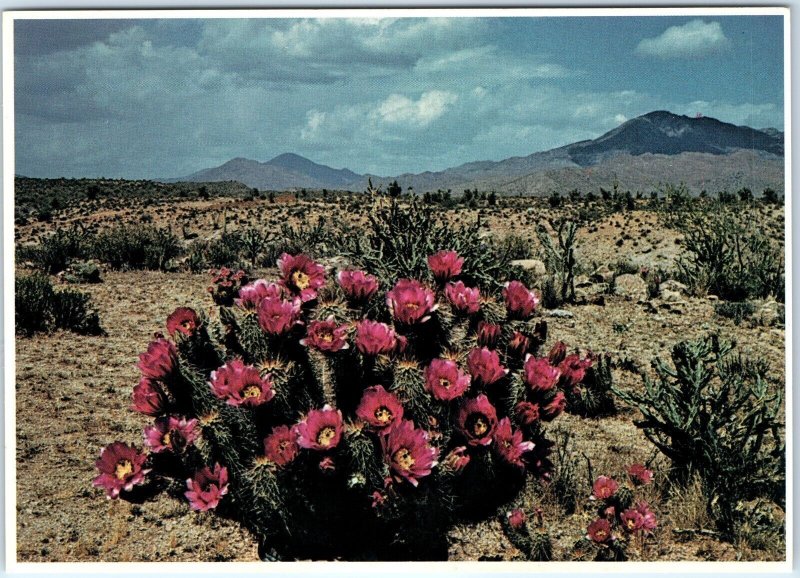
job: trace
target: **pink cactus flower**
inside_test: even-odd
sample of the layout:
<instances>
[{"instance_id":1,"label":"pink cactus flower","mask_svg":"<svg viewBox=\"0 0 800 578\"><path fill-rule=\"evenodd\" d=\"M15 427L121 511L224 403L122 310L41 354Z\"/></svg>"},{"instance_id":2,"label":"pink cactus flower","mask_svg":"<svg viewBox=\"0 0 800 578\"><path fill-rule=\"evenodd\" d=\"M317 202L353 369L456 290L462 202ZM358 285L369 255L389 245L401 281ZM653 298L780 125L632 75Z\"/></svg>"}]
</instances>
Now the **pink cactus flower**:
<instances>
[{"instance_id":1,"label":"pink cactus flower","mask_svg":"<svg viewBox=\"0 0 800 578\"><path fill-rule=\"evenodd\" d=\"M161 387L152 378L143 377L133 389L131 409L148 416L158 416L164 412L168 401Z\"/></svg>"},{"instance_id":2,"label":"pink cactus flower","mask_svg":"<svg viewBox=\"0 0 800 578\"><path fill-rule=\"evenodd\" d=\"M508 344L510 354L520 358L524 358L531 348L531 339L524 334L515 330Z\"/></svg>"},{"instance_id":3,"label":"pink cactus flower","mask_svg":"<svg viewBox=\"0 0 800 578\"><path fill-rule=\"evenodd\" d=\"M386 461L397 479L405 479L416 488L419 479L430 474L436 462L439 452L438 448L431 447L428 442L428 434L424 430L415 428L413 422L406 420L401 420L388 435L381 438L384 456Z\"/></svg>"},{"instance_id":4,"label":"pink cactus flower","mask_svg":"<svg viewBox=\"0 0 800 578\"><path fill-rule=\"evenodd\" d=\"M178 307L173 313L169 315L166 321L167 330L170 336L175 337L176 333L180 333L187 336L192 335L201 322L197 314L193 309L185 307Z\"/></svg>"},{"instance_id":5,"label":"pink cactus flower","mask_svg":"<svg viewBox=\"0 0 800 578\"><path fill-rule=\"evenodd\" d=\"M555 388L560 376L560 370L552 366L546 358L540 358L530 355L526 359L524 367L524 379L533 392L548 392Z\"/></svg>"},{"instance_id":6,"label":"pink cactus flower","mask_svg":"<svg viewBox=\"0 0 800 578\"><path fill-rule=\"evenodd\" d=\"M236 305L248 310L257 310L262 300L268 298L276 300L280 300L283 296L283 288L278 284L261 279L259 279L254 282L247 285L241 288L238 293L239 297L235 301Z\"/></svg>"},{"instance_id":7,"label":"pink cactus flower","mask_svg":"<svg viewBox=\"0 0 800 578\"><path fill-rule=\"evenodd\" d=\"M155 420L154 425L146 427L144 431L144 443L152 452L157 453L169 450L176 454L181 453L196 440L199 434L198 419L187 420L183 417L171 416L165 416Z\"/></svg>"},{"instance_id":8,"label":"pink cactus flower","mask_svg":"<svg viewBox=\"0 0 800 578\"><path fill-rule=\"evenodd\" d=\"M541 419L545 421L551 421L565 411L567 406L567 400L565 394L559 390L550 402L541 407Z\"/></svg>"},{"instance_id":9,"label":"pink cactus flower","mask_svg":"<svg viewBox=\"0 0 800 578\"><path fill-rule=\"evenodd\" d=\"M493 384L504 377L509 371L501 365L499 356L496 352L485 347L482 348L475 348L468 354L467 361L468 370L474 379L486 386Z\"/></svg>"},{"instance_id":10,"label":"pink cactus flower","mask_svg":"<svg viewBox=\"0 0 800 578\"><path fill-rule=\"evenodd\" d=\"M464 446L458 446L450 451L443 461L443 465L455 472L459 472L465 468L469 464L471 457L466 452L468 447Z\"/></svg>"},{"instance_id":11,"label":"pink cactus flower","mask_svg":"<svg viewBox=\"0 0 800 578\"><path fill-rule=\"evenodd\" d=\"M609 499L615 494L619 486L617 482L611 478L601 474L593 484L593 495L596 499L603 500Z\"/></svg>"},{"instance_id":12,"label":"pink cactus flower","mask_svg":"<svg viewBox=\"0 0 800 578\"><path fill-rule=\"evenodd\" d=\"M295 256L283 253L278 261L278 267L282 276L281 284L294 294L299 296L303 303L317 299L317 290L325 284L326 277L324 267L303 254L299 254Z\"/></svg>"},{"instance_id":13,"label":"pink cactus flower","mask_svg":"<svg viewBox=\"0 0 800 578\"><path fill-rule=\"evenodd\" d=\"M377 430L383 433L391 431L402 419L404 411L399 399L393 394L386 391L381 385L366 388L356 411L358 417Z\"/></svg>"},{"instance_id":14,"label":"pink cactus flower","mask_svg":"<svg viewBox=\"0 0 800 578\"><path fill-rule=\"evenodd\" d=\"M616 510L615 506L608 506L603 512L606 518L607 519L611 522L614 522L613 521L616 516Z\"/></svg>"},{"instance_id":15,"label":"pink cactus flower","mask_svg":"<svg viewBox=\"0 0 800 578\"><path fill-rule=\"evenodd\" d=\"M343 420L341 411L334 409L329 405L325 405L322 410L311 410L303 421L294 426L294 430L297 436L297 442L300 447L320 451L326 451L335 448L341 440L343 429Z\"/></svg>"},{"instance_id":16,"label":"pink cactus flower","mask_svg":"<svg viewBox=\"0 0 800 578\"><path fill-rule=\"evenodd\" d=\"M487 347L491 349L495 348L502 332L502 328L500 325L489 323L485 321L481 321L478 325L477 334L477 339L479 347Z\"/></svg>"},{"instance_id":17,"label":"pink cactus flower","mask_svg":"<svg viewBox=\"0 0 800 578\"><path fill-rule=\"evenodd\" d=\"M293 461L297 456L299 449L296 439L296 433L289 427L285 425L273 427L271 432L264 440L264 451L267 458L278 466L282 467Z\"/></svg>"},{"instance_id":18,"label":"pink cactus flower","mask_svg":"<svg viewBox=\"0 0 800 578\"><path fill-rule=\"evenodd\" d=\"M657 528L657 520L655 514L651 510L648 503L646 501L642 501L637 504L636 510L642 515L642 529L648 533L653 533L651 532Z\"/></svg>"},{"instance_id":19,"label":"pink cactus flower","mask_svg":"<svg viewBox=\"0 0 800 578\"><path fill-rule=\"evenodd\" d=\"M135 485L141 485L150 469L143 469L147 456L139 451L134 447L120 441L115 441L101 450L100 455L95 464L99 474L93 481L93 485L105 489L108 499L115 499L119 497L121 491L131 491Z\"/></svg>"},{"instance_id":20,"label":"pink cactus flower","mask_svg":"<svg viewBox=\"0 0 800 578\"><path fill-rule=\"evenodd\" d=\"M496 410L485 395L481 394L476 398L467 400L462 403L457 416L458 429L466 439L470 446L489 445L492 441L497 424L497 417Z\"/></svg>"},{"instance_id":21,"label":"pink cactus flower","mask_svg":"<svg viewBox=\"0 0 800 578\"><path fill-rule=\"evenodd\" d=\"M629 477L633 484L638 486L643 485L647 485L652 482L654 472L646 468L643 464L635 463L630 466L627 471Z\"/></svg>"},{"instance_id":22,"label":"pink cactus flower","mask_svg":"<svg viewBox=\"0 0 800 578\"><path fill-rule=\"evenodd\" d=\"M395 285L393 289L387 292L386 299L387 305L392 313L394 319L400 323L409 325L424 322L430 319L430 314L438 308L432 291L415 280L401 279Z\"/></svg>"},{"instance_id":23,"label":"pink cactus flower","mask_svg":"<svg viewBox=\"0 0 800 578\"><path fill-rule=\"evenodd\" d=\"M279 298L271 297L265 297L261 301L258 307L258 319L260 327L266 332L272 335L278 336L286 333L292 329L295 325L300 323L301 303L298 298L290 302Z\"/></svg>"},{"instance_id":24,"label":"pink cactus flower","mask_svg":"<svg viewBox=\"0 0 800 578\"><path fill-rule=\"evenodd\" d=\"M553 346L550 351L548 356L550 364L556 367L560 365L564 360L566 358L567 346L563 341L557 341Z\"/></svg>"},{"instance_id":25,"label":"pink cactus flower","mask_svg":"<svg viewBox=\"0 0 800 578\"><path fill-rule=\"evenodd\" d=\"M587 529L588 537L594 542L600 544L605 544L612 541L611 526L608 520L600 518L590 524Z\"/></svg>"},{"instance_id":26,"label":"pink cactus flower","mask_svg":"<svg viewBox=\"0 0 800 578\"><path fill-rule=\"evenodd\" d=\"M461 274L464 261L455 251L442 250L432 255L427 258L428 265L436 281L442 283L452 278Z\"/></svg>"},{"instance_id":27,"label":"pink cactus flower","mask_svg":"<svg viewBox=\"0 0 800 578\"><path fill-rule=\"evenodd\" d=\"M163 338L158 338L148 345L147 351L139 355L139 361L137 365L144 377L157 380L165 379L175 370L177 362L177 349L173 343Z\"/></svg>"},{"instance_id":28,"label":"pink cactus flower","mask_svg":"<svg viewBox=\"0 0 800 578\"><path fill-rule=\"evenodd\" d=\"M210 384L212 391L218 398L226 400L229 405L238 406L258 406L271 400L275 394L269 374L262 379L258 370L252 366L246 366L241 359L234 359L210 374Z\"/></svg>"},{"instance_id":29,"label":"pink cactus flower","mask_svg":"<svg viewBox=\"0 0 800 578\"><path fill-rule=\"evenodd\" d=\"M522 530L527 520L527 516L523 510L519 508L515 508L515 509L506 513L507 519L510 527L515 530Z\"/></svg>"},{"instance_id":30,"label":"pink cactus flower","mask_svg":"<svg viewBox=\"0 0 800 578\"><path fill-rule=\"evenodd\" d=\"M628 532L632 533L642 529L643 528L644 518L641 513L634 509L628 509L622 513L620 517L623 529Z\"/></svg>"},{"instance_id":31,"label":"pink cactus flower","mask_svg":"<svg viewBox=\"0 0 800 578\"><path fill-rule=\"evenodd\" d=\"M445 292L447 298L455 311L462 314L475 314L480 308L480 292L478 288L467 288L461 280L455 283L449 283L446 285Z\"/></svg>"},{"instance_id":32,"label":"pink cactus flower","mask_svg":"<svg viewBox=\"0 0 800 578\"><path fill-rule=\"evenodd\" d=\"M183 494L189 501L191 509L198 511L207 511L216 508L223 496L228 493L228 473L227 468L217 463L212 470L207 466L196 472L193 478L190 478L186 480L188 491Z\"/></svg>"},{"instance_id":33,"label":"pink cactus flower","mask_svg":"<svg viewBox=\"0 0 800 578\"><path fill-rule=\"evenodd\" d=\"M516 404L514 410L520 422L525 425L529 425L540 419L541 412L539 404L526 401L521 401Z\"/></svg>"},{"instance_id":34,"label":"pink cactus flower","mask_svg":"<svg viewBox=\"0 0 800 578\"><path fill-rule=\"evenodd\" d=\"M341 270L336 277L337 281L349 300L356 303L362 303L367 301L375 294L379 287L378 281L376 277L359 270Z\"/></svg>"},{"instance_id":35,"label":"pink cactus flower","mask_svg":"<svg viewBox=\"0 0 800 578\"><path fill-rule=\"evenodd\" d=\"M300 344L324 352L332 353L349 348L349 344L346 340L347 325L337 326L332 315L324 321L311 321L308 326L306 337L300 340Z\"/></svg>"},{"instance_id":36,"label":"pink cactus flower","mask_svg":"<svg viewBox=\"0 0 800 578\"><path fill-rule=\"evenodd\" d=\"M326 474L330 474L336 471L336 464L334 459L330 456L326 456L321 459L319 463L319 467L320 471Z\"/></svg>"},{"instance_id":37,"label":"pink cactus flower","mask_svg":"<svg viewBox=\"0 0 800 578\"><path fill-rule=\"evenodd\" d=\"M519 468L526 467L522 460L523 454L534 449L534 443L530 441L524 441L521 430L513 431L511 423L509 418L505 417L499 421L493 436L497 452L506 462Z\"/></svg>"},{"instance_id":38,"label":"pink cactus flower","mask_svg":"<svg viewBox=\"0 0 800 578\"><path fill-rule=\"evenodd\" d=\"M539 298L534 291L528 289L525 285L518 281L511 281L504 286L503 295L505 299L507 311L511 317L519 319L526 319L530 317L539 303Z\"/></svg>"},{"instance_id":39,"label":"pink cactus flower","mask_svg":"<svg viewBox=\"0 0 800 578\"><path fill-rule=\"evenodd\" d=\"M397 335L391 327L385 324L367 319L365 319L358 323L357 328L356 346L362 354L373 356L392 353L398 347Z\"/></svg>"},{"instance_id":40,"label":"pink cactus flower","mask_svg":"<svg viewBox=\"0 0 800 578\"><path fill-rule=\"evenodd\" d=\"M592 366L592 359L588 357L582 360L578 354L571 354L566 356L564 360L559 364L559 368L568 385L573 387L582 382L586 374L586 370Z\"/></svg>"},{"instance_id":41,"label":"pink cactus flower","mask_svg":"<svg viewBox=\"0 0 800 578\"><path fill-rule=\"evenodd\" d=\"M470 386L470 376L460 370L454 361L445 359L433 359L424 372L426 390L427 390L437 399L443 401L449 401L461 396Z\"/></svg>"}]
</instances>

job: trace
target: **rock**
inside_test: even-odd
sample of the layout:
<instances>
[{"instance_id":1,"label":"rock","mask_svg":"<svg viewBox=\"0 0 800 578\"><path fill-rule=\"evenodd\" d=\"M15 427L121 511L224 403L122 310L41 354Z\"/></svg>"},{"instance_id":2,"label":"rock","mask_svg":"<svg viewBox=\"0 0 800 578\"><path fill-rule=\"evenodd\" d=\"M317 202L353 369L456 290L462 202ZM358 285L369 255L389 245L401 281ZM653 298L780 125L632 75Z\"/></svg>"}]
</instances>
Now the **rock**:
<instances>
[{"instance_id":1,"label":"rock","mask_svg":"<svg viewBox=\"0 0 800 578\"><path fill-rule=\"evenodd\" d=\"M576 288L580 288L587 287L591 286L593 283L588 276L584 275L579 275L574 278L574 283Z\"/></svg>"},{"instance_id":2,"label":"rock","mask_svg":"<svg viewBox=\"0 0 800 578\"><path fill-rule=\"evenodd\" d=\"M760 325L766 327L782 324L785 322L785 305L774 301L767 301L758 310L755 316L756 322Z\"/></svg>"},{"instance_id":3,"label":"rock","mask_svg":"<svg viewBox=\"0 0 800 578\"><path fill-rule=\"evenodd\" d=\"M659 285L659 292L663 293L666 291L675 292L681 294L688 294L688 287L684 284L674 280L670 279L663 282Z\"/></svg>"},{"instance_id":4,"label":"rock","mask_svg":"<svg viewBox=\"0 0 800 578\"><path fill-rule=\"evenodd\" d=\"M570 311L559 309L556 309L548 311L548 317L565 318L573 318L574 314Z\"/></svg>"},{"instance_id":5,"label":"rock","mask_svg":"<svg viewBox=\"0 0 800 578\"><path fill-rule=\"evenodd\" d=\"M674 290L668 289L661 289L661 299L665 302L678 302L682 301L682 296L680 292Z\"/></svg>"},{"instance_id":6,"label":"rock","mask_svg":"<svg viewBox=\"0 0 800 578\"><path fill-rule=\"evenodd\" d=\"M534 276L540 277L546 275L547 273L546 267L543 261L536 259L524 259L522 260L515 260L511 261L511 265L515 265L532 272Z\"/></svg>"},{"instance_id":7,"label":"rock","mask_svg":"<svg viewBox=\"0 0 800 578\"><path fill-rule=\"evenodd\" d=\"M647 284L641 276L632 274L624 274L615 278L615 286L614 293L636 301L647 299Z\"/></svg>"},{"instance_id":8,"label":"rock","mask_svg":"<svg viewBox=\"0 0 800 578\"><path fill-rule=\"evenodd\" d=\"M614 272L606 265L602 265L595 270L590 277L590 280L597 283L611 283L614 277Z\"/></svg>"}]
</instances>

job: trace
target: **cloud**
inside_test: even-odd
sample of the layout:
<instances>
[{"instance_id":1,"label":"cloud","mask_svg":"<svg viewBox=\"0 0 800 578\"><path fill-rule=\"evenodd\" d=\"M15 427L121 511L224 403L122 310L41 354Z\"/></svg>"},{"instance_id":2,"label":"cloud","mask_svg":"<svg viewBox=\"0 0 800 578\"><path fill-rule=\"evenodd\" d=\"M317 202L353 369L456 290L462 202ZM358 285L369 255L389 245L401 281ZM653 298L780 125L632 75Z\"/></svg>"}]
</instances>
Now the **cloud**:
<instances>
[{"instance_id":1,"label":"cloud","mask_svg":"<svg viewBox=\"0 0 800 578\"><path fill-rule=\"evenodd\" d=\"M725 35L719 22L704 22L700 20L693 20L684 25L670 27L657 37L642 39L635 50L639 55L656 57L664 59L677 58L684 58L688 59L701 58L728 50L732 44Z\"/></svg>"},{"instance_id":2,"label":"cloud","mask_svg":"<svg viewBox=\"0 0 800 578\"><path fill-rule=\"evenodd\" d=\"M376 113L383 121L396 124L404 124L419 127L425 127L445 113L449 106L457 100L457 95L449 92L436 90L423 93L417 101L400 94L392 94L378 106Z\"/></svg>"}]
</instances>

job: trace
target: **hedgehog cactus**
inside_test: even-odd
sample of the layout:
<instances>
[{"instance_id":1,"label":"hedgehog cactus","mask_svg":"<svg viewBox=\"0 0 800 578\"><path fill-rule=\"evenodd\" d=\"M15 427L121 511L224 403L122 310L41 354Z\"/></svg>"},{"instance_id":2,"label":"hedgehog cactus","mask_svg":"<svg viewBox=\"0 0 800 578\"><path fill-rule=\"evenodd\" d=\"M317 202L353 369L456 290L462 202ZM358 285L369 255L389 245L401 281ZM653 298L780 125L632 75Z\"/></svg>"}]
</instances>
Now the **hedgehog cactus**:
<instances>
[{"instance_id":1,"label":"hedgehog cactus","mask_svg":"<svg viewBox=\"0 0 800 578\"><path fill-rule=\"evenodd\" d=\"M159 337L140 358L143 379L134 394L135 409L164 423L191 423L193 444L183 444L179 452L159 453L159 461L170 458L196 509L219 509L239 520L270 548L269 557L424 559L441 557L447 528L461 515L494 510L517 496L528 476L546 477L551 467L545 425L562 411L565 402L558 370L545 358L534 358L546 338L546 324L533 320L539 296L517 281L507 286L469 288L458 275L471 264L451 251L433 256L427 279L394 279L391 286L372 287L379 282L367 272L340 271L338 278L304 255L283 255L279 262L281 278L272 283L262 279L229 294L242 275L218 272L211 292L218 307L207 317L183 308L171 320L171 339ZM539 531L525 549L536 559L550 558L549 536ZM550 369L556 379L542 381ZM156 469L151 475L170 475Z\"/></svg>"}]
</instances>

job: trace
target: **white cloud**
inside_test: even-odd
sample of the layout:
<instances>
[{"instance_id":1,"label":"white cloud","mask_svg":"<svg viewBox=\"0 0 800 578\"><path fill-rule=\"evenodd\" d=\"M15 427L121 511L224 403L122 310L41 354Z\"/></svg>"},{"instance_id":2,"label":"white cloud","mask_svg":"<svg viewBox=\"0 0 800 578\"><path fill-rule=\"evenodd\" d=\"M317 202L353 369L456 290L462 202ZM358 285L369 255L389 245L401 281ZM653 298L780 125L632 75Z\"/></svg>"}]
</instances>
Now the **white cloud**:
<instances>
[{"instance_id":1,"label":"white cloud","mask_svg":"<svg viewBox=\"0 0 800 578\"><path fill-rule=\"evenodd\" d=\"M438 90L434 90L422 94L416 102L405 95L393 94L379 104L375 112L383 121L390 123L400 123L418 127L425 127L445 113L450 105L456 102L458 97L454 93Z\"/></svg>"},{"instance_id":2,"label":"white cloud","mask_svg":"<svg viewBox=\"0 0 800 578\"><path fill-rule=\"evenodd\" d=\"M657 37L644 39L637 45L636 52L641 55L658 57L663 59L676 58L699 58L722 52L730 48L730 41L725 35L719 22L704 22L700 19L691 21L684 25L670 27Z\"/></svg>"}]
</instances>

